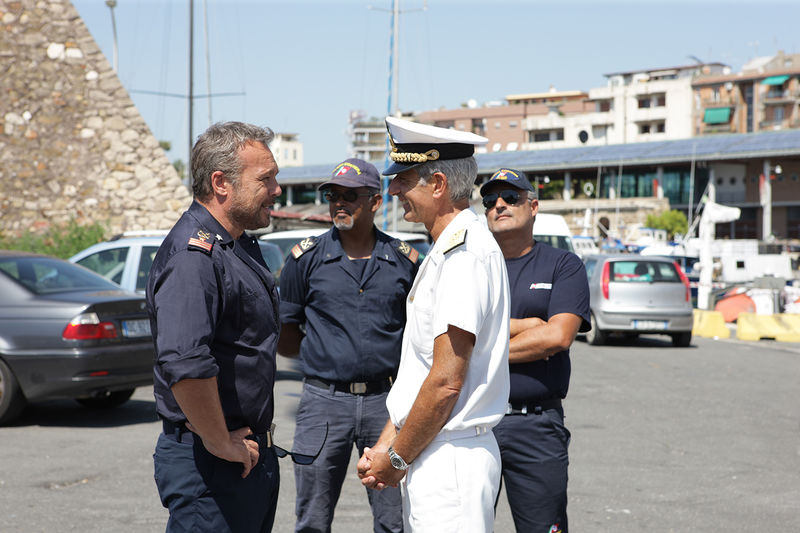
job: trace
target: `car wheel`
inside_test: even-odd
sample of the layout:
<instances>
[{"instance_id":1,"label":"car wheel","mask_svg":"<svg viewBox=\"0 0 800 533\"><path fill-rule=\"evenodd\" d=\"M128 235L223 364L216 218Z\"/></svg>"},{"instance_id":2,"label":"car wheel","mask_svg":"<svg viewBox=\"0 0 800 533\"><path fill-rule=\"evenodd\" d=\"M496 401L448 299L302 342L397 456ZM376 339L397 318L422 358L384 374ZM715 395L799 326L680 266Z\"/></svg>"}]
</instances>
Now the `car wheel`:
<instances>
[{"instance_id":1,"label":"car wheel","mask_svg":"<svg viewBox=\"0 0 800 533\"><path fill-rule=\"evenodd\" d=\"M101 397L79 398L75 400L84 406L92 408L101 409L117 407L128 401L134 392L135 389L126 389L128 390L117 391L109 393L107 396Z\"/></svg>"},{"instance_id":2,"label":"car wheel","mask_svg":"<svg viewBox=\"0 0 800 533\"><path fill-rule=\"evenodd\" d=\"M18 416L25 406L26 401L20 389L16 378L4 361L0 360L0 425L3 425L11 421Z\"/></svg>"},{"instance_id":3,"label":"car wheel","mask_svg":"<svg viewBox=\"0 0 800 533\"><path fill-rule=\"evenodd\" d=\"M691 332L682 332L671 335L672 341L673 346L678 347L689 347L691 342L692 334Z\"/></svg>"},{"instance_id":4,"label":"car wheel","mask_svg":"<svg viewBox=\"0 0 800 533\"><path fill-rule=\"evenodd\" d=\"M605 343L607 338L607 334L598 328L594 314L590 314L590 319L591 329L585 333L586 340L588 344L593 345L601 345Z\"/></svg>"}]
</instances>

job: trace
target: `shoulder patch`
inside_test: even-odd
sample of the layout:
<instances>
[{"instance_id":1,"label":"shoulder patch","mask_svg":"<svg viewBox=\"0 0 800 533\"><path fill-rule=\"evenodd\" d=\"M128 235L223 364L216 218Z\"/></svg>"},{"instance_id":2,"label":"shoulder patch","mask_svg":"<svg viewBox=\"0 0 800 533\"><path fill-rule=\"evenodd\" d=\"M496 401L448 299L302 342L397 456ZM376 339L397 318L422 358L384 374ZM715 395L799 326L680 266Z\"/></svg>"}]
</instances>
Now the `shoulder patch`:
<instances>
[{"instance_id":1,"label":"shoulder patch","mask_svg":"<svg viewBox=\"0 0 800 533\"><path fill-rule=\"evenodd\" d=\"M419 252L409 244L406 242L399 239L396 243L397 250L404 256L413 263L416 263L419 257Z\"/></svg>"},{"instance_id":2,"label":"shoulder patch","mask_svg":"<svg viewBox=\"0 0 800 533\"><path fill-rule=\"evenodd\" d=\"M314 247L317 243L317 239L313 237L307 237L294 246L291 251L292 254L295 259L299 259L303 254Z\"/></svg>"},{"instance_id":3,"label":"shoulder patch","mask_svg":"<svg viewBox=\"0 0 800 533\"><path fill-rule=\"evenodd\" d=\"M195 236L189 238L187 246L190 249L194 249L202 251L210 256L214 245L214 238L210 233L203 230L198 230Z\"/></svg>"},{"instance_id":4,"label":"shoulder patch","mask_svg":"<svg viewBox=\"0 0 800 533\"><path fill-rule=\"evenodd\" d=\"M445 245L445 249L443 251L443 255L462 245L465 243L466 239L467 229L461 229L452 235L448 241Z\"/></svg>"}]
</instances>

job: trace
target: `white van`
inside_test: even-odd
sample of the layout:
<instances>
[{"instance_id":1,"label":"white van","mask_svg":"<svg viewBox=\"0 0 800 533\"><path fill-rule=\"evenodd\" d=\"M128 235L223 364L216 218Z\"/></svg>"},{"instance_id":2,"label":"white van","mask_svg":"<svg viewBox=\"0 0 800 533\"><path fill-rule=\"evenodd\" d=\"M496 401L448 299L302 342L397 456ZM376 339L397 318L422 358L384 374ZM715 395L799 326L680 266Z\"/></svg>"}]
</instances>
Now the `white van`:
<instances>
[{"instance_id":1,"label":"white van","mask_svg":"<svg viewBox=\"0 0 800 533\"><path fill-rule=\"evenodd\" d=\"M572 235L568 225L564 217L560 215L540 212L536 216L533 230L533 234L536 241L543 242L557 248L561 248L570 252L575 252L572 240Z\"/></svg>"}]
</instances>

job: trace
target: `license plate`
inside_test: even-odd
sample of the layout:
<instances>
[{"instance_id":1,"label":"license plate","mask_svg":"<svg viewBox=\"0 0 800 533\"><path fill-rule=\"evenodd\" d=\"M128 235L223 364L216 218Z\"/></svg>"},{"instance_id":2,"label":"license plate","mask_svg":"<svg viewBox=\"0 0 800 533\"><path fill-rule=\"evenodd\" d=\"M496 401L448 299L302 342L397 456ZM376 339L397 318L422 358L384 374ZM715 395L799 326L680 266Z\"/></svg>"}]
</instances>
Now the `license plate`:
<instances>
[{"instance_id":1,"label":"license plate","mask_svg":"<svg viewBox=\"0 0 800 533\"><path fill-rule=\"evenodd\" d=\"M634 320L633 325L634 329L651 330L663 330L667 328L667 321L639 320Z\"/></svg>"},{"instance_id":2,"label":"license plate","mask_svg":"<svg viewBox=\"0 0 800 533\"><path fill-rule=\"evenodd\" d=\"M150 322L148 319L142 319L138 320L128 320L122 321L122 325L123 335L126 337L143 337L151 335Z\"/></svg>"}]
</instances>

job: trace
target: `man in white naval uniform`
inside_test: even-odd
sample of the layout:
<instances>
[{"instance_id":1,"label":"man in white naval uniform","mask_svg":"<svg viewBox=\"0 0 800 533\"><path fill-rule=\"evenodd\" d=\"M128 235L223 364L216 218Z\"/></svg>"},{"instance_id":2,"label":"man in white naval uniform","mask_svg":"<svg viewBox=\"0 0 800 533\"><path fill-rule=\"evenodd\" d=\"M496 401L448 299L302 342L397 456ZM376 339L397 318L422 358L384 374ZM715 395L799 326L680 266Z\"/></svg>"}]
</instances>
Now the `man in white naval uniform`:
<instances>
[{"instance_id":1,"label":"man in white naval uniform","mask_svg":"<svg viewBox=\"0 0 800 533\"><path fill-rule=\"evenodd\" d=\"M501 466L499 450L491 429L504 417L509 391L508 351L509 323L509 286L503 256L494 238L468 205L477 175L477 165L473 157L474 147L488 140L473 134L424 125L388 117L386 121L393 148L391 157L394 162L383 174L395 176L388 189L402 203L406 221L423 223L435 241L418 272L407 301L407 321L403 339L399 373L386 402L390 418L378 442L361 457L357 469L364 485L379 489L400 484L403 501L405 531L492 532L494 521L494 505L499 488Z\"/></svg>"}]
</instances>

